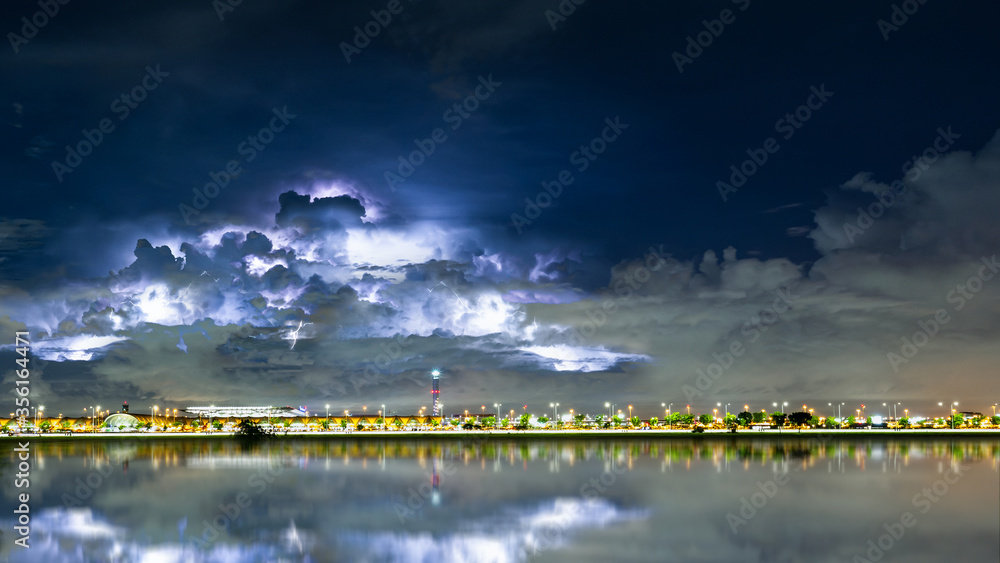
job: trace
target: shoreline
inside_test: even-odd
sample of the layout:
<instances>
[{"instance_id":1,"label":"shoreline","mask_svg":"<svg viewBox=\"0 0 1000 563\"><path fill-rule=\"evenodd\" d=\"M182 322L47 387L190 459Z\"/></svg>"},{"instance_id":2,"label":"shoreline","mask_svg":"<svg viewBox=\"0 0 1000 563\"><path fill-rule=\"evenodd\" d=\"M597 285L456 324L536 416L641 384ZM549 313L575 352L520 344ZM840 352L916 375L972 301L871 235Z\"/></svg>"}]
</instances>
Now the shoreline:
<instances>
[{"instance_id":1,"label":"shoreline","mask_svg":"<svg viewBox=\"0 0 1000 563\"><path fill-rule=\"evenodd\" d=\"M672 439L717 440L796 439L816 437L844 440L879 438L883 439L956 438L976 438L1000 440L1000 431L993 429L909 429L905 430L873 429L829 430L825 429L769 430L764 431L748 430L733 433L727 430L708 430L703 433L694 433L689 430L516 430L408 431L388 430L341 432L277 432L271 438L280 440L319 439L368 440L373 439L421 440L425 439L444 440L601 439ZM0 443L33 440L49 441L139 439L235 439L234 432L148 432L50 433L1 435Z\"/></svg>"}]
</instances>

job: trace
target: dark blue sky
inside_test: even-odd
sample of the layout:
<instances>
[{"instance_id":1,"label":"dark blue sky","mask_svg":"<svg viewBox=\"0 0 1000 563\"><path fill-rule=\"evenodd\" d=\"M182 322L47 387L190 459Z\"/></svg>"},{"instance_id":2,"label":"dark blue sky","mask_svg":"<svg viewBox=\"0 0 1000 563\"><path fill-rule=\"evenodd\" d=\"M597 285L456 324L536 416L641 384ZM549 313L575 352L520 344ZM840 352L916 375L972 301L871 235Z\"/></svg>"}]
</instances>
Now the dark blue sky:
<instances>
[{"instance_id":1,"label":"dark blue sky","mask_svg":"<svg viewBox=\"0 0 1000 563\"><path fill-rule=\"evenodd\" d=\"M894 3L856 2L773 6L761 2L583 3L552 29L545 10L559 10L559 2L405 2L348 63L342 49L386 2L334 7L315 2L243 3L219 17L211 2L69 3L24 42L7 34L0 87L6 132L0 145L0 175L5 179L0 242L0 319L79 354L42 353L48 357L53 402L86 380L111 386L127 377L108 364L136 366L136 354L168 371L193 361L192 347L153 345L154 333L182 343L187 330L210 340L195 363L217 383L184 397L152 381L129 380L137 396L165 401L216 400L236 380L280 381L267 391L299 402L365 401L370 394L416 394L422 372L450 360L466 367L458 396L479 402L477 393L511 394L526 381L585 402L600 394L683 396L682 386L741 334L741 325L772 301L777 286L800 287L812 297L783 319L789 336L772 340L712 394L766 398L782 392L806 398L904 395L900 373L886 360L917 321L943 305L952 280L996 249L997 8L983 3L924 3L896 31L880 31L878 20L891 21ZM859 241L831 241L878 189L843 186L864 171L872 183L903 179L902 165L934 143L940 127L958 134L905 199ZM558 348L586 323L587 311L611 294L615 279L652 247L674 257L677 276L642 287L643 302L632 301L580 349ZM968 319L934 341L933 362L986 361L976 343L992 332L994 321ZM716 183L773 136L779 146L737 192L722 201ZM357 383L356 376L394 333L415 340L377 382ZM517 231L511 214L525 214L525 201L569 169L574 181L530 224ZM186 223L180 207L233 159L242 171ZM438 128L448 137L394 190L384 176ZM573 153L603 132L608 118L628 125L584 171ZM833 92L787 140L778 121L807 102L813 88ZM113 128L71 172L54 171L104 118ZM7 2L0 9L4 33L22 34L23 21L41 9L33 2ZM293 115L248 162L247 138L273 122L274 110ZM273 331L242 343L251 359L218 344L242 323ZM192 300L190 275L231 277L234 287ZM679 71L675 59L707 25L719 31L701 53ZM918 383L905 393L925 399L941 366L932 362L929 351ZM437 283L452 284L457 305L425 301ZM326 199L283 207L277 195L290 191ZM898 280L934 273L941 282L900 290ZM239 251L249 231L263 232L271 246ZM330 347L371 345L369 356L339 357ZM326 311L319 294L358 293ZM167 248L146 264L136 241ZM554 366L551 362L611 353L604 361ZM844 356L871 358L871 363L828 370ZM126 113L119 98L136 88L143 99ZM460 120L446 111L463 102L478 106ZM303 322L302 342L288 350L289 332ZM143 294L145 309L129 313L127 300ZM221 233L232 231L234 246L222 247ZM120 324L87 319L120 316Z\"/></svg>"}]
</instances>

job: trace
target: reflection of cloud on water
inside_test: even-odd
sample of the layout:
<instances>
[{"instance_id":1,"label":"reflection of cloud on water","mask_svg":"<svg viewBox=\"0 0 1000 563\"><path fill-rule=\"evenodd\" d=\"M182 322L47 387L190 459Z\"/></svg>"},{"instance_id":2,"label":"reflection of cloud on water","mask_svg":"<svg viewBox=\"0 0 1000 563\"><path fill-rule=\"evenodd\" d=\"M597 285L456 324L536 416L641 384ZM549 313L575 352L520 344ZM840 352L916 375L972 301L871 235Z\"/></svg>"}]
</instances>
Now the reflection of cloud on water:
<instances>
[{"instance_id":1,"label":"reflection of cloud on water","mask_svg":"<svg viewBox=\"0 0 1000 563\"><path fill-rule=\"evenodd\" d=\"M173 563L219 563L252 562L269 563L277 561L306 563L312 560L308 554L302 555L303 547L314 543L310 537L295 529L294 522L288 530L281 531L276 546L262 541L249 544L237 544L218 541L203 549L190 543L168 542L151 545L128 539L129 531L111 524L87 508L75 509L51 508L41 510L31 520L30 550L4 545L0 553L11 556L10 562L41 563L77 563L81 561L105 561ZM4 529L12 529L13 523L2 522Z\"/></svg>"},{"instance_id":2,"label":"reflection of cloud on water","mask_svg":"<svg viewBox=\"0 0 1000 563\"><path fill-rule=\"evenodd\" d=\"M427 532L406 533L396 532L351 532L340 534L342 545L354 561L388 561L402 563L436 563L441 561L487 563L510 563L526 561L531 554L567 545L570 535L591 529L600 529L615 524L648 518L649 510L623 510L604 499L558 498L533 508L510 510L505 514L462 524L455 531L438 534Z\"/></svg>"},{"instance_id":3,"label":"reflection of cloud on water","mask_svg":"<svg viewBox=\"0 0 1000 563\"><path fill-rule=\"evenodd\" d=\"M50 534L50 538L67 537L86 539L95 538L117 538L124 534L123 530L108 523L94 519L90 509L50 509L41 511L33 521L33 533Z\"/></svg>"},{"instance_id":4,"label":"reflection of cloud on water","mask_svg":"<svg viewBox=\"0 0 1000 563\"><path fill-rule=\"evenodd\" d=\"M345 532L336 534L337 550L351 561L388 561L404 563L441 562L512 563L527 560L530 554L566 546L574 534L648 517L648 510L621 510L605 499L558 498L534 507L509 509L498 515L465 522L445 533L360 532ZM314 534L297 528L293 521L287 529L264 535L256 534L254 543L235 543L232 537L201 547L191 542L191 534L177 540L151 544L137 531L114 525L88 508L47 508L39 511L31 520L31 549L14 551L6 544L0 553L11 556L11 562L67 563L82 561L125 561L169 563L304 562L313 561L312 553L330 553L335 547L319 545ZM13 523L2 522L5 529L12 529Z\"/></svg>"}]
</instances>

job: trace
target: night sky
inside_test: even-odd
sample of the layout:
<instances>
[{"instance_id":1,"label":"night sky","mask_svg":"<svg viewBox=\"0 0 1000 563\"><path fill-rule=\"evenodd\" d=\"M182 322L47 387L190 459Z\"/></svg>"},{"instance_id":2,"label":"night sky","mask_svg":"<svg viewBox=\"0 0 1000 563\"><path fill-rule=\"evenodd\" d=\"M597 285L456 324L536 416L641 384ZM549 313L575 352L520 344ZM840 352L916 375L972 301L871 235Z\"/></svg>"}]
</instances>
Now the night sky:
<instances>
[{"instance_id":1,"label":"night sky","mask_svg":"<svg viewBox=\"0 0 1000 563\"><path fill-rule=\"evenodd\" d=\"M0 320L4 385L14 385L14 331L31 332L31 397L49 413L77 414L87 405L177 408L201 404L289 404L336 412L385 403L402 414L430 404L430 370L442 370L442 401L448 414L501 401L504 410L602 412L606 401L662 416L661 402L703 413L719 403L773 410L772 403L860 406L894 402L939 417L938 400L989 413L997 394L1000 222L1000 120L996 7L980 2L765 3L754 0L699 2L415 1L367 2L337 7L317 2L54 2L51 16L36 2L3 2L0 18L7 41L0 53L0 148Z\"/></svg>"}]
</instances>

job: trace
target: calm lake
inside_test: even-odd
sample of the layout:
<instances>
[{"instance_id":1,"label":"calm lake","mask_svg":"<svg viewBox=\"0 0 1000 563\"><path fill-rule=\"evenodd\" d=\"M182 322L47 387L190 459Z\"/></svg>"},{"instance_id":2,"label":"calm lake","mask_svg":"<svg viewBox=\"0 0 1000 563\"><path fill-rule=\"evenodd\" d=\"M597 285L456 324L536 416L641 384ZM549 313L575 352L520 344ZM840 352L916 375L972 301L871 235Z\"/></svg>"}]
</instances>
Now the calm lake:
<instances>
[{"instance_id":1,"label":"calm lake","mask_svg":"<svg viewBox=\"0 0 1000 563\"><path fill-rule=\"evenodd\" d=\"M448 439L303 438L278 440L247 447L226 438L33 440L29 490L14 488L18 461L11 440L0 442L4 500L0 561L33 562L452 562L583 561L620 562L811 562L896 561L937 563L952 561L1000 562L1000 441L993 439L825 439L821 438L487 439L471 437ZM15 546L17 494L30 490L30 549Z\"/></svg>"}]
</instances>

